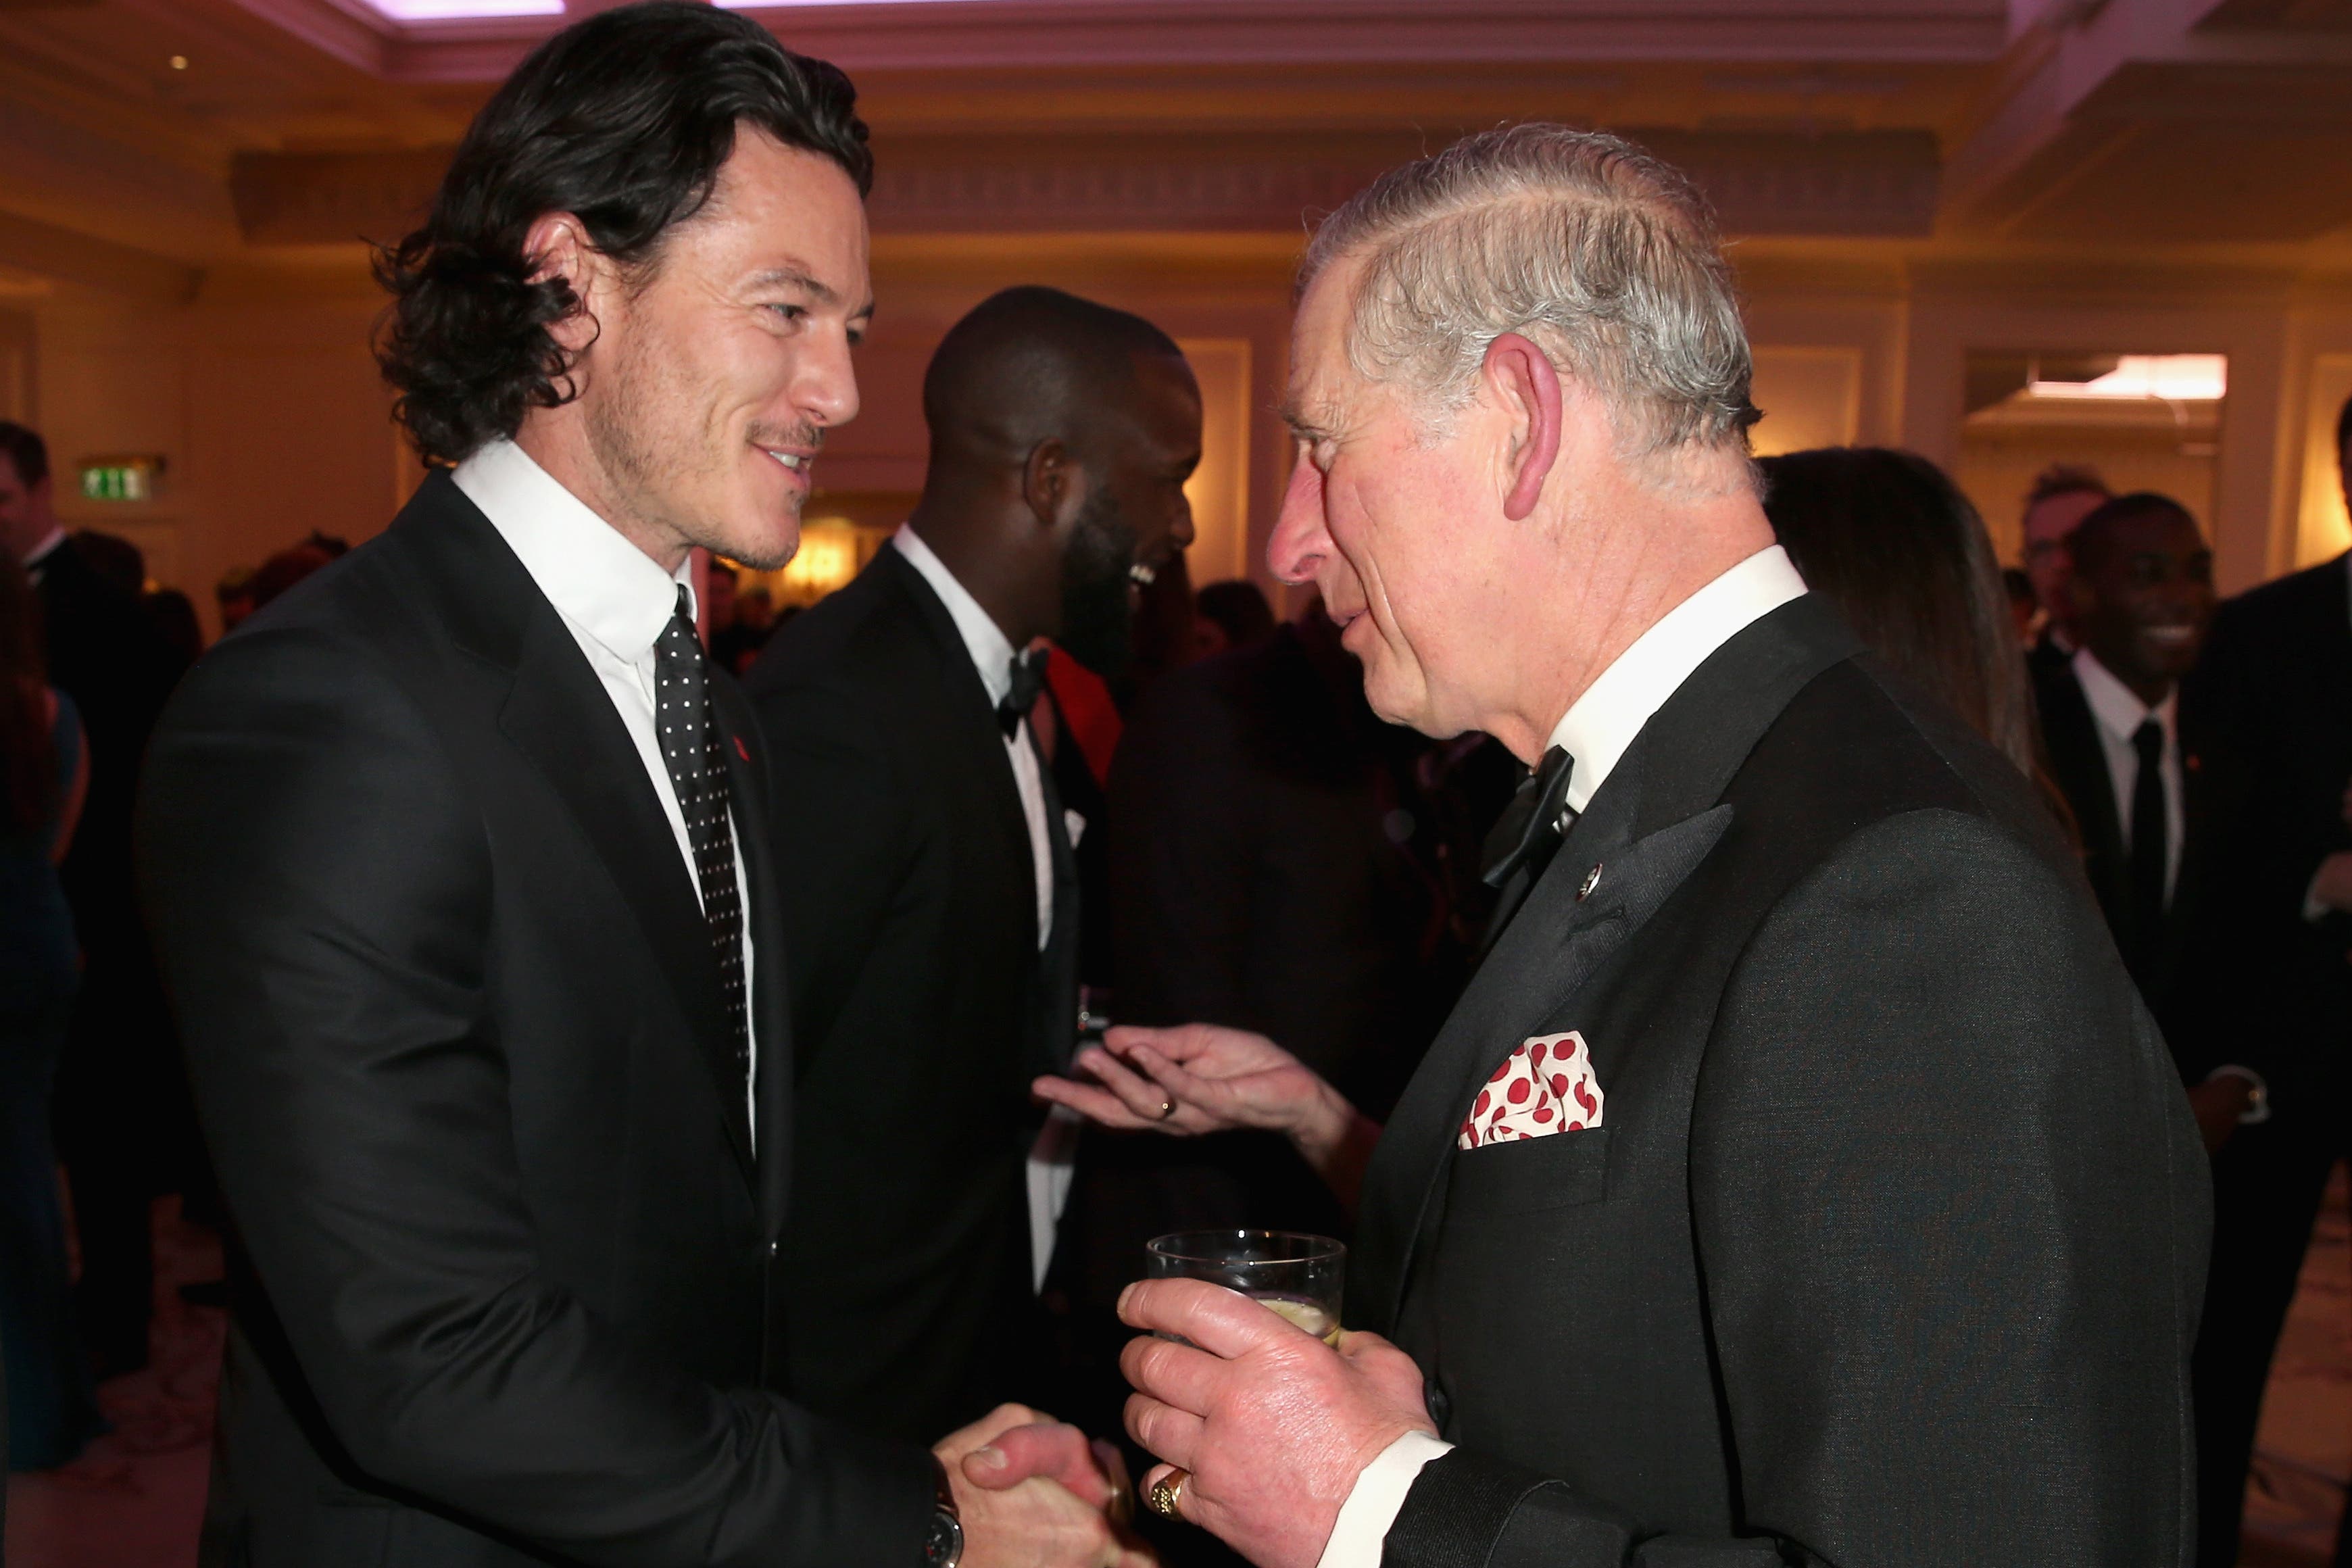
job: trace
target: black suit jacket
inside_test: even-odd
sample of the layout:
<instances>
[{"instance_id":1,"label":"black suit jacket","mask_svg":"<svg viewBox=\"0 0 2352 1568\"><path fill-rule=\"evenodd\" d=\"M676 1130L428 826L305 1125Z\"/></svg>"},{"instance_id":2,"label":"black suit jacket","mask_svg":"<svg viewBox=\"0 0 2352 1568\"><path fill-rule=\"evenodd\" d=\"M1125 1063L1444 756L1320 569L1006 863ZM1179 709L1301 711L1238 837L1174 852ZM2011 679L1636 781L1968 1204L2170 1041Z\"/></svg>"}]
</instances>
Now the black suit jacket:
<instances>
[{"instance_id":1,"label":"black suit jacket","mask_svg":"<svg viewBox=\"0 0 2352 1568\"><path fill-rule=\"evenodd\" d=\"M1351 1314L1393 1332L1426 1372L1432 1413L1459 1449L1423 1469L1386 1541L1393 1568L1743 1564L2177 1564L2188 1560L2190 1510L2188 1365L2208 1231L2205 1167L2177 1079L2068 853L2023 776L1950 717L1895 684L1815 599L1778 609L1720 648L1650 721L1505 930L1390 1122L1368 1176ZM1478 1085L1527 1037L1573 1029L1587 1039L1606 1104L1598 1128L1460 1152L1455 1134Z\"/></svg>"},{"instance_id":2,"label":"black suit jacket","mask_svg":"<svg viewBox=\"0 0 2352 1568\"><path fill-rule=\"evenodd\" d=\"M2134 927L2130 859L2101 733L2072 661L2037 674L2036 701L2048 771L2070 805L2082 842L2084 868L2111 932L2151 1010L2165 1026L2183 1073L2200 1080L2210 1068L2210 1040L2196 1029L2176 1026L2175 1005L2210 857L2211 814L2201 703L2184 692L2178 708L2184 789L2181 859L2161 930L2142 956Z\"/></svg>"},{"instance_id":3,"label":"black suit jacket","mask_svg":"<svg viewBox=\"0 0 2352 1568\"><path fill-rule=\"evenodd\" d=\"M79 825L61 873L75 907L79 935L96 956L140 941L131 868L131 827L136 781L143 752L158 718L184 668L184 662L155 630L137 598L99 575L68 537L36 563L48 675L53 684L73 697L83 716L91 758L89 787Z\"/></svg>"},{"instance_id":4,"label":"black suit jacket","mask_svg":"<svg viewBox=\"0 0 2352 1568\"><path fill-rule=\"evenodd\" d=\"M1039 953L1032 845L995 710L945 605L899 550L885 546L854 583L793 619L765 648L747 684L774 751L772 801L782 859L797 1076L796 1208L784 1237L793 1299L793 1384L814 1407L881 1432L935 1436L1022 1391L1034 1302L1023 1161L1037 1123L1027 1088L1033 1075L1066 1065L1076 1027L1076 880L1063 835L1056 841L1055 940ZM1048 782L1048 818L1060 816Z\"/></svg>"},{"instance_id":5,"label":"black suit jacket","mask_svg":"<svg viewBox=\"0 0 2352 1568\"><path fill-rule=\"evenodd\" d=\"M2343 1098L2352 1082L2352 916L2335 913L2306 922L2301 910L2313 876L2327 855L2352 848L2342 805L2352 763L2352 563L2343 556L2242 594L2219 608L2200 665L2184 686L2184 704L2194 700L2212 728L2211 747L2228 763L2214 811L2214 842L2205 906L2211 913L2198 928L2200 1015L2220 1060L2242 1062L2264 1073L2271 1082L2273 1110L2283 1124L2310 1124L2314 1134L2341 1138Z\"/></svg>"},{"instance_id":6,"label":"black suit jacket","mask_svg":"<svg viewBox=\"0 0 2352 1568\"><path fill-rule=\"evenodd\" d=\"M205 1555L210 1563L316 1568L340 1564L908 1564L916 1562L934 1486L927 1455L868 1444L786 1402L783 1230L794 1107L775 854L757 809L736 810L751 889L759 1063L758 1146L729 1049L717 968L688 871L629 734L572 637L496 531L445 476L433 477L387 532L276 603L204 659L160 727L142 794L142 855L147 900L240 1248ZM764 795L756 725L730 682L713 680L738 803Z\"/></svg>"}]
</instances>

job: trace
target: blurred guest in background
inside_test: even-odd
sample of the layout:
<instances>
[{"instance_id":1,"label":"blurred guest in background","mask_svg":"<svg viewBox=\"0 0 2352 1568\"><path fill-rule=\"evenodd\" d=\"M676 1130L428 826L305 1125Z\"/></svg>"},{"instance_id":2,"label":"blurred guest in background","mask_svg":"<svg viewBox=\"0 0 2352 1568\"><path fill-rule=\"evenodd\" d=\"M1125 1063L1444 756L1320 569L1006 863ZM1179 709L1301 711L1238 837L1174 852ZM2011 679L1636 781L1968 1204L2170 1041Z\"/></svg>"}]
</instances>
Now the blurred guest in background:
<instances>
[{"instance_id":1,"label":"blurred guest in background","mask_svg":"<svg viewBox=\"0 0 2352 1568\"><path fill-rule=\"evenodd\" d=\"M749 689L774 747L773 819L794 860L782 911L798 1080L793 1210L785 1235L793 1388L813 1408L881 1434L918 1437L975 1417L1033 1375L1043 1339L1034 1294L1052 1244L1055 1194L1025 1173L1022 1145L1039 1130L1025 1088L1033 1073L1069 1060L1076 1030L1077 896L1069 820L1029 719L1044 677L1034 644L1052 637L1069 656L1114 679L1129 652L1133 569L1166 569L1193 536L1183 485L1200 458L1201 403L1192 372L1173 342L1145 320L1045 288L1016 288L989 298L948 331L927 370L922 396L931 445L923 493L908 522L852 584L792 621L754 665Z\"/></svg>"},{"instance_id":2,"label":"blurred guest in background","mask_svg":"<svg viewBox=\"0 0 2352 1568\"><path fill-rule=\"evenodd\" d=\"M2039 613L2039 605L2031 577L2021 567L2002 568L2001 575L2021 648L2030 650L2035 639Z\"/></svg>"},{"instance_id":3,"label":"blurred guest in background","mask_svg":"<svg viewBox=\"0 0 2352 1568\"><path fill-rule=\"evenodd\" d=\"M250 599L255 611L266 606L303 581L332 562L335 556L329 549L309 539L270 556L255 574L250 584Z\"/></svg>"},{"instance_id":4,"label":"blurred guest in background","mask_svg":"<svg viewBox=\"0 0 2352 1568\"><path fill-rule=\"evenodd\" d=\"M73 923L58 875L89 784L89 753L74 702L45 680L37 609L29 582L13 556L0 554L0 1351L5 1352L6 1460L12 1469L47 1468L69 1461L101 1427L88 1361L77 1333L50 1120L52 1089L80 975Z\"/></svg>"},{"instance_id":5,"label":"blurred guest in background","mask_svg":"<svg viewBox=\"0 0 2352 1568\"><path fill-rule=\"evenodd\" d=\"M1208 584L1195 594L1192 643L1196 657L1206 658L1227 649L1252 646L1274 633L1277 622L1265 594L1256 584L1244 578Z\"/></svg>"},{"instance_id":6,"label":"blurred guest in background","mask_svg":"<svg viewBox=\"0 0 2352 1568\"><path fill-rule=\"evenodd\" d=\"M740 593L740 574L726 563L713 561L709 569L708 638L712 658L731 673L739 675L746 673L768 639L772 627L769 598L764 588Z\"/></svg>"},{"instance_id":7,"label":"blurred guest in background","mask_svg":"<svg viewBox=\"0 0 2352 1568\"><path fill-rule=\"evenodd\" d=\"M2032 713L2026 679L2016 657L2007 597L1989 537L1973 506L1936 465L1911 452L1868 447L1820 449L1762 458L1768 520L1809 588L1827 600L1869 648L1902 676L1933 696L2031 775L2034 771Z\"/></svg>"},{"instance_id":8,"label":"blurred guest in background","mask_svg":"<svg viewBox=\"0 0 2352 1568\"><path fill-rule=\"evenodd\" d=\"M2116 498L2089 512L2069 538L2071 623L2081 644L2067 664L2037 670L2037 699L2049 770L2067 798L2083 848L2087 875L2121 953L2181 1066L2209 1147L2217 1146L2244 1107L2247 1079L2233 1073L2205 1082L2215 1063L2201 1058L2210 1042L2184 1028L2172 1010L2187 931L2196 908L2210 826L2200 711L2182 700L2179 684L2198 662L2214 610L2210 551L2188 510L2168 497L2143 491Z\"/></svg>"},{"instance_id":9,"label":"blurred guest in background","mask_svg":"<svg viewBox=\"0 0 2352 1568\"><path fill-rule=\"evenodd\" d=\"M2237 1561L2246 1475L2272 1357L2294 1293L2327 1176L2352 1138L2352 553L2252 589L2220 606L2202 660L2183 686L2182 708L2205 716L2211 747L2228 763L2210 816L2216 828L2195 973L2213 992L2196 1011L2213 1060L2244 1065L2261 1082L2248 1087L2235 1128L2214 1157L2215 1246L2196 1360L2201 1568L2231 1568ZM2346 404L2336 429L2340 480L2352 501L2352 403ZM2352 1563L2352 1525L2337 1535L2336 1562Z\"/></svg>"},{"instance_id":10,"label":"blurred guest in background","mask_svg":"<svg viewBox=\"0 0 2352 1568\"><path fill-rule=\"evenodd\" d=\"M223 635L233 630L254 610L253 592L254 569L247 566L236 566L225 573L215 586L215 592Z\"/></svg>"},{"instance_id":11,"label":"blurred guest in background","mask_svg":"<svg viewBox=\"0 0 2352 1568\"><path fill-rule=\"evenodd\" d=\"M144 593L147 584L145 555L137 545L121 536L85 527L74 531L70 539L79 556L100 577L121 593L135 597Z\"/></svg>"},{"instance_id":12,"label":"blurred guest in background","mask_svg":"<svg viewBox=\"0 0 2352 1568\"><path fill-rule=\"evenodd\" d=\"M2042 616L2042 630L2029 655L2037 673L2063 666L2079 645L2072 626L2074 610L2065 587L2070 567L2064 542L2076 524L2112 493L2095 469L2078 465L2054 464L2038 475L2025 500L2021 525L2023 561Z\"/></svg>"},{"instance_id":13,"label":"blurred guest in background","mask_svg":"<svg viewBox=\"0 0 2352 1568\"><path fill-rule=\"evenodd\" d=\"M90 764L87 803L61 871L86 965L56 1090L59 1150L68 1169L82 1267L77 1297L84 1342L104 1376L146 1364L152 1271L150 1204L190 1147L183 1080L160 984L133 900L131 815L141 759L161 708L186 665L157 633L132 588L98 570L57 520L47 450L39 435L25 426L0 421L0 545L23 564L38 591L48 680L74 700L88 739ZM126 571L122 551L99 544L119 579ZM131 580L144 575L132 550Z\"/></svg>"},{"instance_id":14,"label":"blurred guest in background","mask_svg":"<svg viewBox=\"0 0 2352 1568\"><path fill-rule=\"evenodd\" d=\"M204 649L203 634L194 604L185 594L174 588L158 588L142 595L142 603L157 634L184 663L193 663Z\"/></svg>"}]
</instances>

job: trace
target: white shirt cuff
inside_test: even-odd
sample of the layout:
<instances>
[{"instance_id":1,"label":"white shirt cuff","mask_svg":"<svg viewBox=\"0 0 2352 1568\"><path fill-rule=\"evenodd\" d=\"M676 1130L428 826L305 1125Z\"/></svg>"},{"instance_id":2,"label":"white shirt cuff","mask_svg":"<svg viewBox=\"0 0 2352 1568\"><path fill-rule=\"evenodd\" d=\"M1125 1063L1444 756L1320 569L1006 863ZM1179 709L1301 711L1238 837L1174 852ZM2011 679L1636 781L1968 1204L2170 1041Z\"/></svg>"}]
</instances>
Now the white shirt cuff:
<instances>
[{"instance_id":1,"label":"white shirt cuff","mask_svg":"<svg viewBox=\"0 0 2352 1568\"><path fill-rule=\"evenodd\" d=\"M1454 1447L1431 1434L1415 1431L1398 1437L1360 1473L1339 1512L1317 1568L1379 1568L1386 1537L1422 1468Z\"/></svg>"}]
</instances>

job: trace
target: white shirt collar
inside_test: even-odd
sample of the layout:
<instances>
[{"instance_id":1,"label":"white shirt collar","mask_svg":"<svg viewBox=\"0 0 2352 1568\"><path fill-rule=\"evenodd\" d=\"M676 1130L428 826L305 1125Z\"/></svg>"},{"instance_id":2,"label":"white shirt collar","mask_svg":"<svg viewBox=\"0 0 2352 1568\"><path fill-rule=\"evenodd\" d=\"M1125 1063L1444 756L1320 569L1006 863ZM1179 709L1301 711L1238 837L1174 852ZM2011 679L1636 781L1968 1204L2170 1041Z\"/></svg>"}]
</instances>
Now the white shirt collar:
<instances>
[{"instance_id":1,"label":"white shirt collar","mask_svg":"<svg viewBox=\"0 0 2352 1568\"><path fill-rule=\"evenodd\" d=\"M649 654L676 611L678 587L688 588L689 615L694 615L691 557L668 574L510 441L490 442L457 467L451 479L486 515L562 616L621 659L635 663Z\"/></svg>"},{"instance_id":2,"label":"white shirt collar","mask_svg":"<svg viewBox=\"0 0 2352 1568\"><path fill-rule=\"evenodd\" d=\"M1737 563L1669 611L1623 651L1570 707L1550 736L1549 744L1563 748L1574 761L1566 799L1569 808L1581 813L1646 723L1701 664L1732 637L1763 616L1808 592L1782 547L1774 544Z\"/></svg>"},{"instance_id":3,"label":"white shirt collar","mask_svg":"<svg viewBox=\"0 0 2352 1568\"><path fill-rule=\"evenodd\" d=\"M2158 718L2168 744L2176 735L2178 685L2152 709L2105 667L2085 647L2075 653L2071 663L2095 721L2116 739L2129 743L2141 724L2152 715Z\"/></svg>"},{"instance_id":4,"label":"white shirt collar","mask_svg":"<svg viewBox=\"0 0 2352 1568\"><path fill-rule=\"evenodd\" d=\"M1015 652L1005 634L909 525L901 525L892 542L943 602L963 641L992 703L1003 703L1011 689L1011 663Z\"/></svg>"}]
</instances>

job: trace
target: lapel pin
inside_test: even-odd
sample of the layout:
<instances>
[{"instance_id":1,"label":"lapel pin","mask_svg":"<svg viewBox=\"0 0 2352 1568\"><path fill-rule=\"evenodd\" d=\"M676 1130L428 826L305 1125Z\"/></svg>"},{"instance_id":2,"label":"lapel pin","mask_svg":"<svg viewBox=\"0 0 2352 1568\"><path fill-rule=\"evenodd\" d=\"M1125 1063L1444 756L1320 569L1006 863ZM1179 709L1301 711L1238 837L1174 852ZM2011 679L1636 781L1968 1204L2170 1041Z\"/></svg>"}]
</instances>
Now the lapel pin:
<instances>
[{"instance_id":1,"label":"lapel pin","mask_svg":"<svg viewBox=\"0 0 2352 1568\"><path fill-rule=\"evenodd\" d=\"M1596 889L1602 873L1602 864L1597 863L1591 867L1583 879L1577 893L1578 901L1583 901Z\"/></svg>"},{"instance_id":2,"label":"lapel pin","mask_svg":"<svg viewBox=\"0 0 2352 1568\"><path fill-rule=\"evenodd\" d=\"M747 763L751 760L745 742L740 735L732 738L736 749L741 760Z\"/></svg>"}]
</instances>

